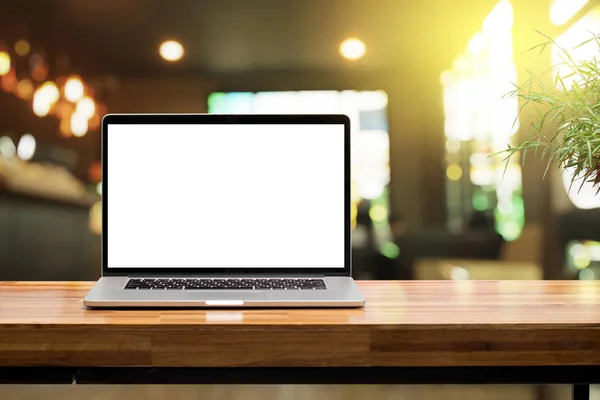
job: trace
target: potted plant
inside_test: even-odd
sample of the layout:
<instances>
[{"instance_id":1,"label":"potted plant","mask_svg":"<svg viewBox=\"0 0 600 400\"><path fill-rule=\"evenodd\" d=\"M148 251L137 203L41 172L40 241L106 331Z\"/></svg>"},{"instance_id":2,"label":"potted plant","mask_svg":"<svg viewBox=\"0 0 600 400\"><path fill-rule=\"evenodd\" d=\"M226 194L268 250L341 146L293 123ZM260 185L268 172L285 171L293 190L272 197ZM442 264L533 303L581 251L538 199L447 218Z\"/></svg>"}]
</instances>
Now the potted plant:
<instances>
[{"instance_id":1,"label":"potted plant","mask_svg":"<svg viewBox=\"0 0 600 400\"><path fill-rule=\"evenodd\" d=\"M515 96L521 100L519 115L523 116L525 112L534 114L526 125L527 131L523 140L517 146L511 146L502 153L507 154L506 160L520 153L524 163L528 153L532 151L541 155L547 163L545 175L552 164L563 169L569 169L573 171L571 183L580 182L581 186L586 182L592 182L600 191L600 55L587 60L579 60L572 55L573 51L562 47L545 35L546 41L530 50L539 49L540 53L550 46L555 46L562 61L539 75L529 72L529 77L524 83L516 86L507 96ZM597 45L600 50L600 36L596 35L575 48Z\"/></svg>"}]
</instances>

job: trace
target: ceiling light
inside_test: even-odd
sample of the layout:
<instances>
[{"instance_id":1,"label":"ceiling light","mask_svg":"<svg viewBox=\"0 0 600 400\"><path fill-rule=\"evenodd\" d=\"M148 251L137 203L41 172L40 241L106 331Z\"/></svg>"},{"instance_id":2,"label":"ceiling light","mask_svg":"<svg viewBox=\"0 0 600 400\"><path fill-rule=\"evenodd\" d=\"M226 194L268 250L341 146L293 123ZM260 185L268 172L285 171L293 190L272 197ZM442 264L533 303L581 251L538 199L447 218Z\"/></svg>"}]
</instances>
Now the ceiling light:
<instances>
[{"instance_id":1,"label":"ceiling light","mask_svg":"<svg viewBox=\"0 0 600 400\"><path fill-rule=\"evenodd\" d=\"M360 40L355 38L350 38L343 41L340 46L340 52L342 56L350 60L355 60L363 57L366 51L366 47L364 43Z\"/></svg>"},{"instance_id":2,"label":"ceiling light","mask_svg":"<svg viewBox=\"0 0 600 400\"><path fill-rule=\"evenodd\" d=\"M182 58L184 54L184 49L182 45L178 42L173 40L169 40L164 42L160 45L159 52L164 59L168 61L176 61Z\"/></svg>"}]
</instances>

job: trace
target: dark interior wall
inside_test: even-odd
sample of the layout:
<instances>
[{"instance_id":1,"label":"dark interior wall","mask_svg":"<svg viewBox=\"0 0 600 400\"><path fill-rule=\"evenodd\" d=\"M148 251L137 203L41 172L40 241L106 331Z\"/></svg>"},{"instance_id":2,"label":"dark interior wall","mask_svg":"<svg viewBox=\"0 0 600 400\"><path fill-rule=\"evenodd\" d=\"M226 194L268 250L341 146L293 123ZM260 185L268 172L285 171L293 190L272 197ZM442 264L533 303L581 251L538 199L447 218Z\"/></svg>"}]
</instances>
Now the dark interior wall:
<instances>
[{"instance_id":1,"label":"dark interior wall","mask_svg":"<svg viewBox=\"0 0 600 400\"><path fill-rule=\"evenodd\" d=\"M204 79L194 77L178 78L130 78L120 79L115 89L107 99L107 108L110 113L203 113L207 111L207 95L210 91L210 83Z\"/></svg>"},{"instance_id":2,"label":"dark interior wall","mask_svg":"<svg viewBox=\"0 0 600 400\"><path fill-rule=\"evenodd\" d=\"M438 87L438 77L432 73L427 79L414 79L410 78L396 79L385 87L389 95L390 153L392 211L400 214L406 219L409 229L416 230L444 226L446 221L445 200L444 136L443 129L443 113L441 93Z\"/></svg>"},{"instance_id":3,"label":"dark interior wall","mask_svg":"<svg viewBox=\"0 0 600 400\"><path fill-rule=\"evenodd\" d=\"M356 70L343 72L290 71L286 72L259 72L229 75L211 76L122 78L107 100L108 111L113 113L132 112L178 112L201 113L207 111L207 98L210 93L216 91L352 90L384 90L389 96L388 115L390 136L391 198L391 211L405 217L410 227L415 229L445 225L445 206L444 191L445 171L443 163L444 148L442 100L437 71L428 75L421 70L415 73L394 71L382 71L368 72Z\"/></svg>"}]
</instances>

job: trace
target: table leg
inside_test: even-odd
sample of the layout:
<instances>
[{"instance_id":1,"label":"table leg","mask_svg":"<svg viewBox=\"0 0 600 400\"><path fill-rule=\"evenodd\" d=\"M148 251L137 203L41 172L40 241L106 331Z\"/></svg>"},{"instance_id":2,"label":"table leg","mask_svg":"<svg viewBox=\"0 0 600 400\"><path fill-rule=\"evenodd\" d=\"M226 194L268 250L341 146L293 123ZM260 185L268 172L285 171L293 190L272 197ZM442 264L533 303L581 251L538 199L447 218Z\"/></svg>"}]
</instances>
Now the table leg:
<instances>
[{"instance_id":1,"label":"table leg","mask_svg":"<svg viewBox=\"0 0 600 400\"><path fill-rule=\"evenodd\" d=\"M590 385L588 384L574 384L572 388L572 400L589 400L590 398Z\"/></svg>"}]
</instances>

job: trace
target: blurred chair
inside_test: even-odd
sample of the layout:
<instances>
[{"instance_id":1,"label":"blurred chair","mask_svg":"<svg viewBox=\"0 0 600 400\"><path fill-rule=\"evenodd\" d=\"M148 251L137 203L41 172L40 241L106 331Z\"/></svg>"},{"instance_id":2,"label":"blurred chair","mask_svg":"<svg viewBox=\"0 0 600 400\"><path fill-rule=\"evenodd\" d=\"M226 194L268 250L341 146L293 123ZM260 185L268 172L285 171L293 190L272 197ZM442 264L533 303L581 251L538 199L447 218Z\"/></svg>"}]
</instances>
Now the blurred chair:
<instances>
[{"instance_id":1,"label":"blurred chair","mask_svg":"<svg viewBox=\"0 0 600 400\"><path fill-rule=\"evenodd\" d=\"M459 234L454 234L444 231L436 232L425 232L414 234L408 234L401 238L397 242L401 250L401 254L406 254L408 258L413 259L427 257L461 258L468 259L486 259L491 260L500 258L501 252L504 240L500 235L494 232L467 232Z\"/></svg>"},{"instance_id":2,"label":"blurred chair","mask_svg":"<svg viewBox=\"0 0 600 400\"><path fill-rule=\"evenodd\" d=\"M379 252L369 248L352 248L352 274L354 279L363 280L402 280L411 279L406 274L407 269L400 264L397 259L392 259L385 256Z\"/></svg>"}]
</instances>

